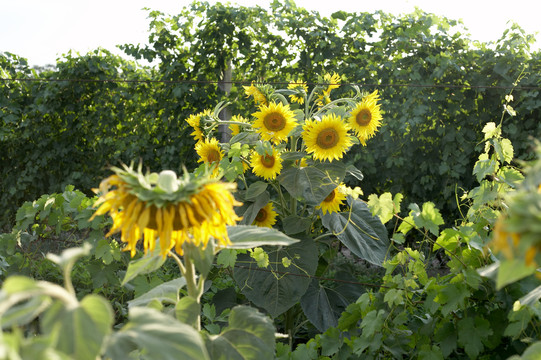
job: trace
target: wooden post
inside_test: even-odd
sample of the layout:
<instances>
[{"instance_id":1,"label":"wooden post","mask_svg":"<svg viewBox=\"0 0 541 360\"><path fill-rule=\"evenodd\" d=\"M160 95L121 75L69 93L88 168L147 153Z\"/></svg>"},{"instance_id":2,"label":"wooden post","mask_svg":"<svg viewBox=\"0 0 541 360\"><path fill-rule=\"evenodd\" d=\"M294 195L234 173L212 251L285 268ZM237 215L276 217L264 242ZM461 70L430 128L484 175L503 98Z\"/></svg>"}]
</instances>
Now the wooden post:
<instances>
[{"instance_id":1,"label":"wooden post","mask_svg":"<svg viewBox=\"0 0 541 360\"><path fill-rule=\"evenodd\" d=\"M218 87L221 91L225 92L226 95L230 93L232 85L231 81L232 79L232 74L231 61L230 58L227 62L226 67L223 71L222 75L222 79L218 83ZM231 132L228 125L219 125L218 131L220 140L220 142L224 143L229 141L231 137ZM232 116L231 111L227 106L219 114L219 118L222 120L230 120Z\"/></svg>"}]
</instances>

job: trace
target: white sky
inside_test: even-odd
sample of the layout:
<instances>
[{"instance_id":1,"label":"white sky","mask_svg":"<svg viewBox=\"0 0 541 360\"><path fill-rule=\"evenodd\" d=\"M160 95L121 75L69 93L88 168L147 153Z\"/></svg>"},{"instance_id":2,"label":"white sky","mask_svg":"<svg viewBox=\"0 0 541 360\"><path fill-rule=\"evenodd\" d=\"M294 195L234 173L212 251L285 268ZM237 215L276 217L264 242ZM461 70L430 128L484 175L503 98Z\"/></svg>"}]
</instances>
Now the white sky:
<instances>
[{"instance_id":1,"label":"white sky","mask_svg":"<svg viewBox=\"0 0 541 360\"><path fill-rule=\"evenodd\" d=\"M177 14L182 7L190 4L193 0L20 0L0 0L0 52L8 51L27 58L31 65L55 64L57 58L71 49L82 54L100 47L122 54L115 45L146 43L148 27L147 12L142 10L143 6L170 14ZM507 22L511 20L516 22L530 34L538 32L534 48L539 50L541 43L541 22L539 18L539 0L391 0L364 1L356 0L295 0L296 4L309 10L316 10L326 17L336 11L342 10L350 12L369 12L380 10L398 15L412 12L416 6L427 12L445 16L452 19L462 19L473 40L487 41L497 41L508 26ZM253 0L236 0L231 3L249 6L257 4L266 7L269 2Z\"/></svg>"}]
</instances>

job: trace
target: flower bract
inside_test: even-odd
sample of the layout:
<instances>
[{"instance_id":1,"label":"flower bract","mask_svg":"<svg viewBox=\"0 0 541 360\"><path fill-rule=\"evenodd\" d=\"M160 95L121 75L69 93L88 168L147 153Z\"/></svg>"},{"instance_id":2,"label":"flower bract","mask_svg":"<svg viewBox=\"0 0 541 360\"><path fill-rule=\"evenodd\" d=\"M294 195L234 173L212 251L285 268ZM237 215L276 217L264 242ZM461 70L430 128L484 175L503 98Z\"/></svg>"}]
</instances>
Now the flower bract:
<instances>
[{"instance_id":1,"label":"flower bract","mask_svg":"<svg viewBox=\"0 0 541 360\"><path fill-rule=\"evenodd\" d=\"M256 152L253 153L250 159L254 174L258 176L262 177L266 180L271 180L275 179L280 172L282 168L282 160L279 152L275 149L273 149L272 154L265 154L261 155Z\"/></svg>"},{"instance_id":2,"label":"flower bract","mask_svg":"<svg viewBox=\"0 0 541 360\"><path fill-rule=\"evenodd\" d=\"M142 239L145 252L154 250L159 238L160 255L165 256L174 248L178 254L183 255L183 243L188 242L204 248L211 237L217 240L217 246L224 247L230 244L226 226L235 224L240 218L234 213L234 206L240 205L231 193L235 188L234 184L219 182L208 177L194 178L187 174L179 180L174 172L167 170L160 173L142 174L140 167L137 171L125 165L124 169L113 168L115 174L102 181L100 185L100 196L95 205L99 206L92 217L109 213L113 220L113 224L107 236L121 232L121 241L128 245L123 249L135 255L137 243Z\"/></svg>"},{"instance_id":3,"label":"flower bract","mask_svg":"<svg viewBox=\"0 0 541 360\"><path fill-rule=\"evenodd\" d=\"M259 111L253 114L256 119L252 126L257 129L263 140L274 142L276 144L286 140L289 133L296 127L297 123L293 113L290 109L288 105L273 102L268 105L264 105L260 106Z\"/></svg>"},{"instance_id":4,"label":"flower bract","mask_svg":"<svg viewBox=\"0 0 541 360\"><path fill-rule=\"evenodd\" d=\"M264 207L260 209L256 217L253 222L253 226L254 225L262 227L272 227L276 222L277 213L274 211L273 206L271 202L264 206Z\"/></svg>"},{"instance_id":5,"label":"flower bract","mask_svg":"<svg viewBox=\"0 0 541 360\"><path fill-rule=\"evenodd\" d=\"M348 148L352 145L352 141L348 132L349 126L341 120L341 118L333 114L329 114L322 117L321 121L313 120L307 121L303 127L303 131L302 136L307 148L307 152L313 154L314 159L319 160L327 160L332 162L333 159L341 159Z\"/></svg>"}]
</instances>

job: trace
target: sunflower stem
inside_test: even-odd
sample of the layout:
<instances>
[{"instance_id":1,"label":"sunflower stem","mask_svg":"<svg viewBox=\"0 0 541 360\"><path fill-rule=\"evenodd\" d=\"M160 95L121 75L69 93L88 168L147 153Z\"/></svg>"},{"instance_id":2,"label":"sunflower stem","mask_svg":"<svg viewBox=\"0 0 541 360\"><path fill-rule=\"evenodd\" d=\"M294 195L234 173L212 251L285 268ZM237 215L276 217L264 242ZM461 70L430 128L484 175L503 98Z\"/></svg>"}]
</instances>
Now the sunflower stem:
<instances>
[{"instance_id":1,"label":"sunflower stem","mask_svg":"<svg viewBox=\"0 0 541 360\"><path fill-rule=\"evenodd\" d=\"M185 256L184 258L185 262L185 267L186 271L184 276L186 280L187 291L189 296L196 300L196 301L200 308L200 298L202 294L203 286L204 282L204 278L201 278L199 284L197 284L194 264L189 257ZM197 316L197 320L195 322L195 327L197 331L201 330L200 314L198 312Z\"/></svg>"}]
</instances>

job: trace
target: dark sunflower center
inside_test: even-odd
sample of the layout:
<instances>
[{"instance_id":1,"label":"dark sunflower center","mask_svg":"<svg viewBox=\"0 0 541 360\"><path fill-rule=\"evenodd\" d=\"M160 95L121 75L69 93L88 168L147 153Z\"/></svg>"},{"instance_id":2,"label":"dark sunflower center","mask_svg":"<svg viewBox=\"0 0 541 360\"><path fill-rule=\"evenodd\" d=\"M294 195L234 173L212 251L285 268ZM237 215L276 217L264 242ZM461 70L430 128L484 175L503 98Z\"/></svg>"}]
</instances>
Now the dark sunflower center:
<instances>
[{"instance_id":1,"label":"dark sunflower center","mask_svg":"<svg viewBox=\"0 0 541 360\"><path fill-rule=\"evenodd\" d=\"M258 222L264 222L267 217L267 211L263 208L261 209L260 209L255 219Z\"/></svg>"},{"instance_id":2,"label":"dark sunflower center","mask_svg":"<svg viewBox=\"0 0 541 360\"><path fill-rule=\"evenodd\" d=\"M207 156L208 162L212 164L212 163L221 161L220 160L220 153L216 150L212 149L208 151Z\"/></svg>"},{"instance_id":3,"label":"dark sunflower center","mask_svg":"<svg viewBox=\"0 0 541 360\"><path fill-rule=\"evenodd\" d=\"M324 202L331 202L335 197L335 190L333 190L324 200Z\"/></svg>"},{"instance_id":4,"label":"dark sunflower center","mask_svg":"<svg viewBox=\"0 0 541 360\"><path fill-rule=\"evenodd\" d=\"M285 128L286 124L286 121L284 117L279 113L271 113L266 116L265 115L264 122L263 120L266 129L270 131L275 132L279 131Z\"/></svg>"},{"instance_id":5,"label":"dark sunflower center","mask_svg":"<svg viewBox=\"0 0 541 360\"><path fill-rule=\"evenodd\" d=\"M357 114L356 119L357 124L361 126L366 126L370 123L371 119L371 112L367 109L363 109Z\"/></svg>"},{"instance_id":6,"label":"dark sunflower center","mask_svg":"<svg viewBox=\"0 0 541 360\"><path fill-rule=\"evenodd\" d=\"M267 168L271 168L273 167L275 163L275 159L273 155L265 155L261 156L261 162L263 166Z\"/></svg>"},{"instance_id":7,"label":"dark sunflower center","mask_svg":"<svg viewBox=\"0 0 541 360\"><path fill-rule=\"evenodd\" d=\"M337 145L339 141L339 135L335 129L333 128L328 128L323 130L318 134L317 139L317 145L321 148L326 149L331 148Z\"/></svg>"}]
</instances>

